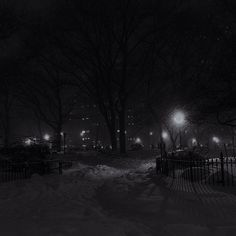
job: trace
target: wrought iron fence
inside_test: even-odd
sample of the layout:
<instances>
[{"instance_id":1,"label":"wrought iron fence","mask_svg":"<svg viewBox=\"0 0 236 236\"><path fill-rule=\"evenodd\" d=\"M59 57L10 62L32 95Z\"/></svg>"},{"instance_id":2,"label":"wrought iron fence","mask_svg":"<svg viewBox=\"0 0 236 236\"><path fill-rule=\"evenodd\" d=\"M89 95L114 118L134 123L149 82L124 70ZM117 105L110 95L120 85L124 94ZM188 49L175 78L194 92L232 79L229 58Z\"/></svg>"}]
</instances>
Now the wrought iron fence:
<instances>
[{"instance_id":1,"label":"wrought iron fence","mask_svg":"<svg viewBox=\"0 0 236 236\"><path fill-rule=\"evenodd\" d=\"M31 178L32 174L37 174L42 175L54 173L62 174L63 170L64 169L72 166L72 162L70 161L54 160L35 162L20 162L20 163L8 161L9 160L1 160L0 163L0 183L13 181Z\"/></svg>"},{"instance_id":2,"label":"wrought iron fence","mask_svg":"<svg viewBox=\"0 0 236 236\"><path fill-rule=\"evenodd\" d=\"M157 174L165 175L174 179L178 178L183 179L190 181L194 183L198 183L214 185L230 186L234 186L236 182L235 183L236 177L236 157L223 157L222 152L218 158L200 159L196 159L189 157L189 159L176 159L174 155L158 158L156 160L156 170Z\"/></svg>"}]
</instances>

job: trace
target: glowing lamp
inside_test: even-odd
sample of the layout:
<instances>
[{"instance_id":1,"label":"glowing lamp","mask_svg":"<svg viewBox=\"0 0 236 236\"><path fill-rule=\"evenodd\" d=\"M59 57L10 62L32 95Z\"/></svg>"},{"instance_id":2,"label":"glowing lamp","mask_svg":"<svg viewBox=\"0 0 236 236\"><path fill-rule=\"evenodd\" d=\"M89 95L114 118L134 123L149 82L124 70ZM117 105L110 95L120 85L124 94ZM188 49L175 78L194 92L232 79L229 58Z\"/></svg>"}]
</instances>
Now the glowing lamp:
<instances>
[{"instance_id":1,"label":"glowing lamp","mask_svg":"<svg viewBox=\"0 0 236 236\"><path fill-rule=\"evenodd\" d=\"M168 137L168 133L165 131L162 132L162 137L163 139L167 139Z\"/></svg>"},{"instance_id":2,"label":"glowing lamp","mask_svg":"<svg viewBox=\"0 0 236 236\"><path fill-rule=\"evenodd\" d=\"M50 139L50 135L49 134L45 134L43 138L44 138L45 141L49 141Z\"/></svg>"},{"instance_id":3,"label":"glowing lamp","mask_svg":"<svg viewBox=\"0 0 236 236\"><path fill-rule=\"evenodd\" d=\"M181 111L178 111L174 113L173 116L173 121L177 126L181 126L184 125L185 121L186 122L185 114Z\"/></svg>"},{"instance_id":4,"label":"glowing lamp","mask_svg":"<svg viewBox=\"0 0 236 236\"><path fill-rule=\"evenodd\" d=\"M141 139L138 137L137 139L136 137L135 143L140 144L142 143Z\"/></svg>"},{"instance_id":5,"label":"glowing lamp","mask_svg":"<svg viewBox=\"0 0 236 236\"><path fill-rule=\"evenodd\" d=\"M217 137L215 135L212 139L212 141L218 144L220 141L221 140Z\"/></svg>"}]
</instances>

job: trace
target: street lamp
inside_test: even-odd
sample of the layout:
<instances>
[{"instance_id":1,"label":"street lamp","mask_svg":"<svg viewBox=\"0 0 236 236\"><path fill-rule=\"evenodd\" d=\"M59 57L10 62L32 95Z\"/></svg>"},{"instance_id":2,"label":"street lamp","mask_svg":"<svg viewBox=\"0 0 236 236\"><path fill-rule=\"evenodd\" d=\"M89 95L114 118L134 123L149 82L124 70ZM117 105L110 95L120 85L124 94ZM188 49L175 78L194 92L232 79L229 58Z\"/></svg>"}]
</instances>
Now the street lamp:
<instances>
[{"instance_id":1,"label":"street lamp","mask_svg":"<svg viewBox=\"0 0 236 236\"><path fill-rule=\"evenodd\" d=\"M166 140L167 138L168 140L168 133L166 131L162 131L162 138Z\"/></svg>"},{"instance_id":2,"label":"street lamp","mask_svg":"<svg viewBox=\"0 0 236 236\"><path fill-rule=\"evenodd\" d=\"M30 146L32 143L31 139L29 138L28 138L24 141L27 146Z\"/></svg>"},{"instance_id":3,"label":"street lamp","mask_svg":"<svg viewBox=\"0 0 236 236\"><path fill-rule=\"evenodd\" d=\"M182 142L181 131L181 127L183 127L186 122L186 117L184 112L182 111L176 111L173 115L172 117L173 121L177 128L178 126L179 130L179 143L181 149L182 146Z\"/></svg>"},{"instance_id":4,"label":"street lamp","mask_svg":"<svg viewBox=\"0 0 236 236\"><path fill-rule=\"evenodd\" d=\"M214 136L213 135L212 141L217 144L221 143L220 142L220 139L218 137Z\"/></svg>"},{"instance_id":5,"label":"street lamp","mask_svg":"<svg viewBox=\"0 0 236 236\"><path fill-rule=\"evenodd\" d=\"M173 116L173 120L176 126L181 127L185 124L186 120L185 114L181 111L178 111L174 113Z\"/></svg>"},{"instance_id":6,"label":"street lamp","mask_svg":"<svg viewBox=\"0 0 236 236\"><path fill-rule=\"evenodd\" d=\"M135 141L136 144L141 144L142 142L140 138L138 136Z\"/></svg>"},{"instance_id":7,"label":"street lamp","mask_svg":"<svg viewBox=\"0 0 236 236\"><path fill-rule=\"evenodd\" d=\"M218 137L214 136L213 135L212 140L215 144L215 149L217 149L218 144L219 146L220 140Z\"/></svg>"},{"instance_id":8,"label":"street lamp","mask_svg":"<svg viewBox=\"0 0 236 236\"><path fill-rule=\"evenodd\" d=\"M45 134L43 138L44 138L45 141L49 141L50 139L50 135L49 134Z\"/></svg>"},{"instance_id":9,"label":"street lamp","mask_svg":"<svg viewBox=\"0 0 236 236\"><path fill-rule=\"evenodd\" d=\"M63 142L63 151L64 155L66 151L66 139L67 133L66 132L62 132Z\"/></svg>"},{"instance_id":10,"label":"street lamp","mask_svg":"<svg viewBox=\"0 0 236 236\"><path fill-rule=\"evenodd\" d=\"M196 138L192 138L192 146L196 146L197 144L197 139Z\"/></svg>"}]
</instances>

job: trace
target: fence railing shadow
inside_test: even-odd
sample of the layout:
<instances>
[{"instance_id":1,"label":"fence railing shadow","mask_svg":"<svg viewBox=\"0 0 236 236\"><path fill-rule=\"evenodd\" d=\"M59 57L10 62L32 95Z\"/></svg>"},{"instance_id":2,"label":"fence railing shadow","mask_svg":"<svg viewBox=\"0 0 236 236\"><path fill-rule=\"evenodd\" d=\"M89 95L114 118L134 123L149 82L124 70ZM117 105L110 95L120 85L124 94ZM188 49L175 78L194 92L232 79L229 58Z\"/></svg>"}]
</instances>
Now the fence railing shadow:
<instances>
[{"instance_id":1,"label":"fence railing shadow","mask_svg":"<svg viewBox=\"0 0 236 236\"><path fill-rule=\"evenodd\" d=\"M159 174L173 178L173 179L178 178L187 180L196 183L215 185L230 186L234 186L236 177L236 157L224 157L222 153L218 157L214 158L196 158L190 153L182 159L181 156L176 156L174 153L170 154L165 154L161 157L156 158L156 170L157 174Z\"/></svg>"}]
</instances>

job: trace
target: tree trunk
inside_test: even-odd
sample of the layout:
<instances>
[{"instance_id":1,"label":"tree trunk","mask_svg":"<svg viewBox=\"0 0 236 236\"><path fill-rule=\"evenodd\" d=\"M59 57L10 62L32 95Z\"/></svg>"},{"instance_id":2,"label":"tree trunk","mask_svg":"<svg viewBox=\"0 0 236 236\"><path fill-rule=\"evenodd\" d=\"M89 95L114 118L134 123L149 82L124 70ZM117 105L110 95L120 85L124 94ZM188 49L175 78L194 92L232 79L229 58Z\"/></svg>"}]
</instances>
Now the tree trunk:
<instances>
[{"instance_id":1,"label":"tree trunk","mask_svg":"<svg viewBox=\"0 0 236 236\"><path fill-rule=\"evenodd\" d=\"M10 138L10 116L9 112L10 113L8 105L8 103L5 107L4 125L4 147L8 147L9 146Z\"/></svg>"},{"instance_id":2,"label":"tree trunk","mask_svg":"<svg viewBox=\"0 0 236 236\"><path fill-rule=\"evenodd\" d=\"M126 133L125 126L126 128L125 121L125 110L123 107L119 113L119 131L120 129L119 137L120 149L120 153L125 154L126 152Z\"/></svg>"},{"instance_id":3,"label":"tree trunk","mask_svg":"<svg viewBox=\"0 0 236 236\"><path fill-rule=\"evenodd\" d=\"M60 126L59 125L57 129L55 129L55 133L54 131L55 135L55 147L58 153L59 152L61 151L62 135L61 137L62 127Z\"/></svg>"},{"instance_id":4,"label":"tree trunk","mask_svg":"<svg viewBox=\"0 0 236 236\"><path fill-rule=\"evenodd\" d=\"M36 121L37 123L37 127L40 138L41 142L43 140L43 136L41 124L41 121L38 117Z\"/></svg>"},{"instance_id":5,"label":"tree trunk","mask_svg":"<svg viewBox=\"0 0 236 236\"><path fill-rule=\"evenodd\" d=\"M116 129L113 127L112 129L111 127L109 128L110 140L112 148L112 151L117 151L117 146L116 133Z\"/></svg>"},{"instance_id":6,"label":"tree trunk","mask_svg":"<svg viewBox=\"0 0 236 236\"><path fill-rule=\"evenodd\" d=\"M116 132L116 118L115 113L112 106L108 107L102 106L102 104L99 104L101 114L102 114L106 123L106 125L108 129L110 137L110 143L112 147L112 151L117 151L117 147ZM109 115L110 113L110 117Z\"/></svg>"},{"instance_id":7,"label":"tree trunk","mask_svg":"<svg viewBox=\"0 0 236 236\"><path fill-rule=\"evenodd\" d=\"M113 109L113 108L112 106L111 113L111 119L110 121L111 125L110 136L112 149L113 151L117 151L117 142L116 131L117 133L116 126L116 117L115 113Z\"/></svg>"},{"instance_id":8,"label":"tree trunk","mask_svg":"<svg viewBox=\"0 0 236 236\"><path fill-rule=\"evenodd\" d=\"M6 125L4 128L4 147L8 147L9 146L10 138L10 124L9 120L7 120L5 125Z\"/></svg>"}]
</instances>

